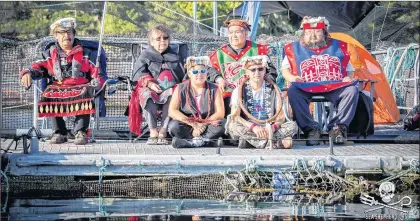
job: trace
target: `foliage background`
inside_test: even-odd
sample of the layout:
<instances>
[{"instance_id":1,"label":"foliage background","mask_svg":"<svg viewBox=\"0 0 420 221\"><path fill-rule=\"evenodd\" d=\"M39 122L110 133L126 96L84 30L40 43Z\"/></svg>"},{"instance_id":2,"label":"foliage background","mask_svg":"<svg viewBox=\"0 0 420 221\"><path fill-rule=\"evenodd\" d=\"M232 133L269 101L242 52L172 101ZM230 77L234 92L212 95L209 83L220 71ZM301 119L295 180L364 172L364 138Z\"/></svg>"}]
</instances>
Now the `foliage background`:
<instances>
[{"instance_id":1,"label":"foliage background","mask_svg":"<svg viewBox=\"0 0 420 221\"><path fill-rule=\"evenodd\" d=\"M41 2L16 1L12 2L0 2L0 36L4 38L24 40L40 38L49 35L49 25L56 19L67 16L76 17L78 24L78 35L87 36L98 36L103 6L103 2ZM170 27L173 32L188 35L193 33L194 26L192 21L193 11L193 5L192 1L166 2L146 2L117 1L108 3L108 10L105 23L105 34L121 36L145 36L148 28L157 23L163 23ZM374 17L367 19L358 32L348 32L365 45L372 43L378 39L382 41L391 41L395 43L404 43L419 42L420 38L419 32L420 24L419 16L420 1L394 2L377 2L377 15L384 14L385 10L389 10L384 17ZM263 34L275 36L281 36L285 34L294 34L298 27L301 18L292 12L281 12L268 15L260 18L257 35ZM198 7L197 18L203 25L198 25L198 35L213 35L211 29L205 26L213 27L213 2L198 1ZM230 2L218 1L218 23L220 27L225 19L232 18L228 15L243 2L241 1ZM391 31L396 24L404 26L391 39L381 39L381 31Z\"/></svg>"}]
</instances>

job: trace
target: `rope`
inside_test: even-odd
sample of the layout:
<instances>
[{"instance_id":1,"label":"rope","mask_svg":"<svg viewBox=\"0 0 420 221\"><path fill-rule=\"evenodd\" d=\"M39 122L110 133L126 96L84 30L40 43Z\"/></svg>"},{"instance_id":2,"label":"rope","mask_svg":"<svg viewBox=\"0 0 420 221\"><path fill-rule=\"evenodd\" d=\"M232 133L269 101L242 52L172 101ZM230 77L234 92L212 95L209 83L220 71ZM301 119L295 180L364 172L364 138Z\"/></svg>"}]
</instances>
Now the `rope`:
<instances>
[{"instance_id":1,"label":"rope","mask_svg":"<svg viewBox=\"0 0 420 221\"><path fill-rule=\"evenodd\" d=\"M98 183L101 184L102 184L104 174L103 176L103 174L106 170L106 166L107 168L108 164L102 156L101 159L101 167L99 169L99 178Z\"/></svg>"},{"instance_id":2,"label":"rope","mask_svg":"<svg viewBox=\"0 0 420 221\"><path fill-rule=\"evenodd\" d=\"M374 18L373 21L372 25L373 23L372 31L371 44L371 48L373 48L374 34L375 27L376 15L376 4L374 10L374 16L373 14Z\"/></svg>"},{"instance_id":3,"label":"rope","mask_svg":"<svg viewBox=\"0 0 420 221\"><path fill-rule=\"evenodd\" d=\"M9 180L6 174L2 171L0 171L1 175L3 176L6 183L6 198L4 204L4 206L2 208L2 213L5 213L6 211L7 206L8 202L8 197L10 189L9 182Z\"/></svg>"},{"instance_id":4,"label":"rope","mask_svg":"<svg viewBox=\"0 0 420 221\"><path fill-rule=\"evenodd\" d=\"M410 161L410 169L415 172L420 172L420 164L419 160L413 159L411 160Z\"/></svg>"},{"instance_id":5,"label":"rope","mask_svg":"<svg viewBox=\"0 0 420 221\"><path fill-rule=\"evenodd\" d=\"M40 129L37 128L33 126L28 130L28 133L26 135L27 137L31 137L32 136L32 132L34 132L38 139L41 139L43 137L41 132Z\"/></svg>"},{"instance_id":6,"label":"rope","mask_svg":"<svg viewBox=\"0 0 420 221\"><path fill-rule=\"evenodd\" d=\"M193 23L197 23L204 26L205 27L212 29L210 30L215 30L220 33L222 32L218 30L205 24L190 18L190 17L184 15L177 12L166 7L160 5L154 2L149 2L155 5L171 12L175 14L185 18L189 20L193 21Z\"/></svg>"},{"instance_id":7,"label":"rope","mask_svg":"<svg viewBox=\"0 0 420 221\"><path fill-rule=\"evenodd\" d=\"M272 55L275 55L276 57L276 70L278 75L276 79L276 83L279 88L283 88L285 85L285 80L282 74L281 67L281 61L283 57L283 47L284 47L283 43L279 42L273 42L275 43L271 43L269 47L271 49Z\"/></svg>"},{"instance_id":8,"label":"rope","mask_svg":"<svg viewBox=\"0 0 420 221\"><path fill-rule=\"evenodd\" d=\"M30 9L45 8L57 6L62 6L72 4L77 4L90 3L88 2L67 2L69 3L64 3L54 4L39 6L28 8Z\"/></svg>"},{"instance_id":9,"label":"rope","mask_svg":"<svg viewBox=\"0 0 420 221\"><path fill-rule=\"evenodd\" d=\"M415 46L418 44L409 44L404 50L398 62L398 63L397 67L396 67L391 79L390 84L391 89L392 89L394 81L396 76L398 72L399 73L401 66L405 67L409 67L414 65L415 64L409 64L411 63L404 65L403 66L404 60L407 56L409 50L410 52L410 48ZM415 62L414 59L409 59L409 62L413 63ZM404 70L401 70L401 74L402 72ZM391 65L393 65L392 63ZM391 68L390 70L392 70Z\"/></svg>"},{"instance_id":10,"label":"rope","mask_svg":"<svg viewBox=\"0 0 420 221\"><path fill-rule=\"evenodd\" d=\"M324 171L325 167L325 163L324 160L318 159L317 158L313 167L314 170L319 171L319 172Z\"/></svg>"},{"instance_id":11,"label":"rope","mask_svg":"<svg viewBox=\"0 0 420 221\"><path fill-rule=\"evenodd\" d=\"M391 1L389 1L386 12L384 18L380 31L377 42L377 46L380 40L381 35L384 25L387 15L387 14L389 10L389 8Z\"/></svg>"},{"instance_id":12,"label":"rope","mask_svg":"<svg viewBox=\"0 0 420 221\"><path fill-rule=\"evenodd\" d=\"M179 206L178 204L176 207L176 213L178 213L179 214L182 208L183 202L182 200Z\"/></svg>"},{"instance_id":13,"label":"rope","mask_svg":"<svg viewBox=\"0 0 420 221\"><path fill-rule=\"evenodd\" d=\"M304 159L300 158L297 159L296 158L294 164L292 168L298 171L306 170L308 170L308 168L306 164L306 161ZM301 169L300 165L302 165L302 170Z\"/></svg>"},{"instance_id":14,"label":"rope","mask_svg":"<svg viewBox=\"0 0 420 221\"><path fill-rule=\"evenodd\" d=\"M104 205L103 201L103 197L102 197L100 192L98 197L99 203L99 212L103 215L101 216L105 216L107 215L106 208Z\"/></svg>"}]
</instances>

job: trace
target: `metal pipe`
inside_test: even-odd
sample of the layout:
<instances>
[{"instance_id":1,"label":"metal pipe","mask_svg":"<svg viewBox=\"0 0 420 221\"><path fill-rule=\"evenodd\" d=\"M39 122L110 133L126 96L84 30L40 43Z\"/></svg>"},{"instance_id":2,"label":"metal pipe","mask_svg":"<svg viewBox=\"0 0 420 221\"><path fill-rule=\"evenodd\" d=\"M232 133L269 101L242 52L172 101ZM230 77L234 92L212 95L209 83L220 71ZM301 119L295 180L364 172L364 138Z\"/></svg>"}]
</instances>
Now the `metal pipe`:
<instances>
[{"instance_id":1,"label":"metal pipe","mask_svg":"<svg viewBox=\"0 0 420 221\"><path fill-rule=\"evenodd\" d=\"M213 1L213 33L216 35L218 35L218 14L217 1Z\"/></svg>"},{"instance_id":2,"label":"metal pipe","mask_svg":"<svg viewBox=\"0 0 420 221\"><path fill-rule=\"evenodd\" d=\"M258 27L259 17L260 17L261 5L262 4L261 1L257 1L259 2L253 2L254 5L253 10L253 19L251 25L251 31L250 38L252 41L255 40L256 35Z\"/></svg>"},{"instance_id":3,"label":"metal pipe","mask_svg":"<svg viewBox=\"0 0 420 221\"><path fill-rule=\"evenodd\" d=\"M195 0L193 3L193 22L194 20L193 29L193 33L195 37L197 33L196 34L197 30L197 24L196 26L197 22L197 3Z\"/></svg>"},{"instance_id":4,"label":"metal pipe","mask_svg":"<svg viewBox=\"0 0 420 221\"><path fill-rule=\"evenodd\" d=\"M102 41L103 41L104 27L105 18L107 7L107 3L105 0L104 5L104 7L101 22L101 26L99 39L98 52L96 59L96 63L95 64L98 69L99 67L99 65L101 53ZM96 78L99 76L93 76Z\"/></svg>"},{"instance_id":5,"label":"metal pipe","mask_svg":"<svg viewBox=\"0 0 420 221\"><path fill-rule=\"evenodd\" d=\"M2 77L3 73L2 75L3 70L2 59L3 59L2 54L3 54L2 51L3 49L0 45L0 129L2 129L3 128L2 123L3 110L2 103L3 105L2 94L3 94L2 89L3 88L2 81ZM1 133L0 136L1 138Z\"/></svg>"},{"instance_id":6,"label":"metal pipe","mask_svg":"<svg viewBox=\"0 0 420 221\"><path fill-rule=\"evenodd\" d=\"M419 103L419 80L420 76L419 71L420 73L419 58L420 50L416 50L418 51L417 53L415 62L414 67L414 83L415 91L414 102L414 106L417 106Z\"/></svg>"},{"instance_id":7,"label":"metal pipe","mask_svg":"<svg viewBox=\"0 0 420 221\"><path fill-rule=\"evenodd\" d=\"M38 129L38 106L37 85L40 82L34 82L33 85L33 130L31 136L31 140L30 145L31 143L30 153L38 153L39 151L39 141L37 136L35 130Z\"/></svg>"}]
</instances>

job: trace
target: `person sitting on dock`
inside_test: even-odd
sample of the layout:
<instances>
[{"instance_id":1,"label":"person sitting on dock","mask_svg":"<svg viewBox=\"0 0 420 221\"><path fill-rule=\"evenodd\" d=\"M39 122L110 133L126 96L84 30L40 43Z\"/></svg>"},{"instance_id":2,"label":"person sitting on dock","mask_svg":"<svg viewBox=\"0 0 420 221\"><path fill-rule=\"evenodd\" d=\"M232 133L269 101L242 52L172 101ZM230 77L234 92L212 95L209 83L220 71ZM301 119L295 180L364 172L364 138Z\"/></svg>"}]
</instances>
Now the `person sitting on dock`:
<instances>
[{"instance_id":1,"label":"person sitting on dock","mask_svg":"<svg viewBox=\"0 0 420 221\"><path fill-rule=\"evenodd\" d=\"M272 79L266 75L267 70L268 56L243 57L243 63L242 67L246 70L246 77L238 87L234 89L231 99L231 113L228 117L227 126L228 132L233 139L239 139L239 148L247 148L249 143L254 147L259 149L282 148L291 148L292 144L292 138L297 132L297 125L294 121L285 122L285 116L282 104L281 93L279 89Z\"/></svg>"},{"instance_id":2,"label":"person sitting on dock","mask_svg":"<svg viewBox=\"0 0 420 221\"><path fill-rule=\"evenodd\" d=\"M245 71L241 67L240 59L248 56L267 55L268 51L268 45L258 44L247 39L250 29L250 25L244 20L232 19L223 23L228 29L228 44L223 45L217 50L212 52L210 56L211 66L208 71L209 81L217 84L223 93L224 104L225 104L226 115L230 114L230 100L232 92L240 82L245 75ZM268 74L275 82L278 74L275 67L269 62Z\"/></svg>"},{"instance_id":3,"label":"person sitting on dock","mask_svg":"<svg viewBox=\"0 0 420 221\"><path fill-rule=\"evenodd\" d=\"M184 79L185 73L183 66L184 64L184 58L169 47L170 41L170 30L163 25L157 25L149 31L148 35L149 47L140 54L135 63L133 71L132 81L136 82L135 88L132 94L129 106L129 123L130 131L139 135L141 134L141 123L142 121L141 110L144 110L146 121L150 130L150 136L147 141L147 144L153 144L164 145L170 142L166 139L167 133L167 127L169 122L168 109L171 98L176 85ZM158 111L159 108L161 111L161 127L159 131L157 125Z\"/></svg>"},{"instance_id":4,"label":"person sitting on dock","mask_svg":"<svg viewBox=\"0 0 420 221\"><path fill-rule=\"evenodd\" d=\"M329 22L323 17L311 17L305 16L301 24L300 40L291 43L284 46L284 58L282 64L282 73L287 82L291 82L288 92L289 101L292 109L294 118L299 126L308 138L306 145L311 146L320 144L320 132L318 128L318 124L313 118L309 110L309 105L312 96L323 96L337 106L338 112L328 124L328 129L335 143L343 144L346 140L348 127L355 114L358 101L359 94L357 86L358 80L353 78L354 69L349 61L351 56L349 52L347 43L334 39L330 38L328 32Z\"/></svg>"},{"instance_id":5,"label":"person sitting on dock","mask_svg":"<svg viewBox=\"0 0 420 221\"><path fill-rule=\"evenodd\" d=\"M20 72L20 79L22 86L28 89L32 83L32 79L49 78L51 82L42 94L38 106L38 117L52 117L52 123L53 135L50 141L53 144L60 144L68 141L67 131L65 122L62 117L76 116L72 132L75 136L74 144L79 145L83 145L87 143L87 131L90 119L90 114L95 113L94 98L95 92L93 91L100 89L104 82L104 74L102 70L95 66L96 57L97 53L84 46L83 42L75 37L77 24L75 18L62 18L50 25L50 32L56 40L55 44L41 52L29 69L25 69Z\"/></svg>"},{"instance_id":6,"label":"person sitting on dock","mask_svg":"<svg viewBox=\"0 0 420 221\"><path fill-rule=\"evenodd\" d=\"M186 69L189 79L177 86L174 92L173 97L169 106L169 115L172 119L168 126L168 130L172 138L172 146L176 148L183 148L205 146L214 146L214 139L218 138L223 134L225 121L224 117L225 113L221 90L219 90L217 85L207 81L207 68L209 65L209 58L206 56L202 57L189 57L186 62Z\"/></svg>"}]
</instances>

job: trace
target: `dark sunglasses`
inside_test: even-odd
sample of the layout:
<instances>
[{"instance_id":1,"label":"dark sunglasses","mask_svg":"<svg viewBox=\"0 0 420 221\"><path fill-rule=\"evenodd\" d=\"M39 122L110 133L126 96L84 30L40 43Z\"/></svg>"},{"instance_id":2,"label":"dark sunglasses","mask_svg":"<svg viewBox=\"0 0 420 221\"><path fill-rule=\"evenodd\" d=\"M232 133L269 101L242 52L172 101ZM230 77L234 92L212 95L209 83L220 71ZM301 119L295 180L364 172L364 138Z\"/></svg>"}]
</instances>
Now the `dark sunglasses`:
<instances>
[{"instance_id":1,"label":"dark sunglasses","mask_svg":"<svg viewBox=\"0 0 420 221\"><path fill-rule=\"evenodd\" d=\"M190 72L195 75L201 73L199 74L203 74L207 73L207 70L206 69L202 69L198 70L191 70Z\"/></svg>"},{"instance_id":2,"label":"dark sunglasses","mask_svg":"<svg viewBox=\"0 0 420 221\"><path fill-rule=\"evenodd\" d=\"M169 39L169 37L167 36L163 36L165 37L159 37L154 39L154 40L159 41L161 41L165 40L165 41Z\"/></svg>"},{"instance_id":3,"label":"dark sunglasses","mask_svg":"<svg viewBox=\"0 0 420 221\"><path fill-rule=\"evenodd\" d=\"M56 31L56 33L61 34L67 33L68 34L73 34L73 30L60 30Z\"/></svg>"},{"instance_id":4,"label":"dark sunglasses","mask_svg":"<svg viewBox=\"0 0 420 221\"><path fill-rule=\"evenodd\" d=\"M255 71L261 72L265 70L265 68L261 67L262 68L258 68L248 69L248 70L254 73L257 72Z\"/></svg>"}]
</instances>

